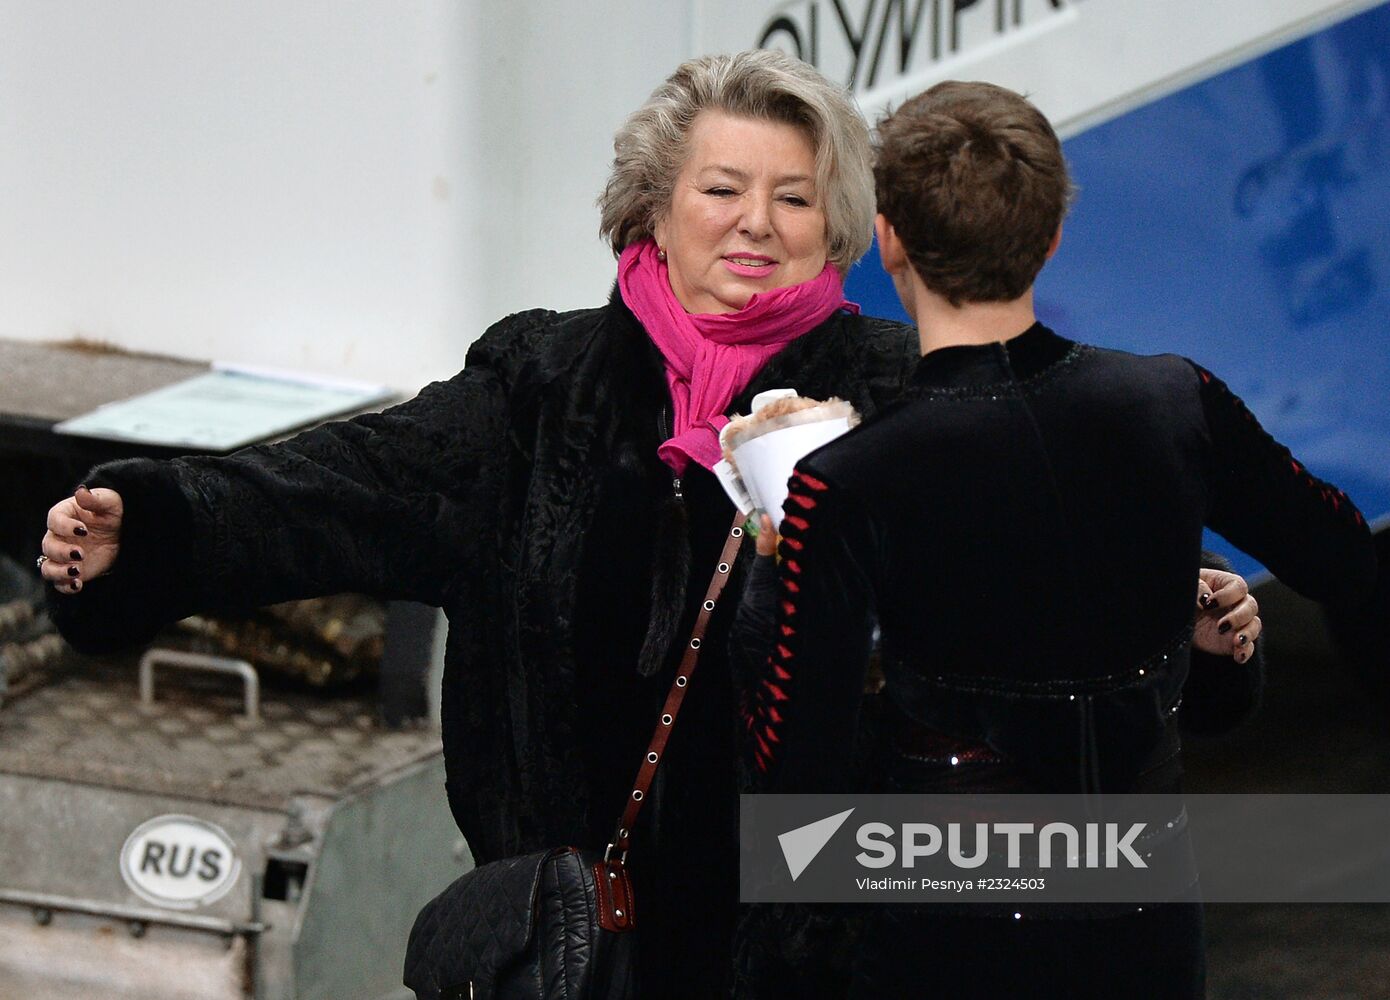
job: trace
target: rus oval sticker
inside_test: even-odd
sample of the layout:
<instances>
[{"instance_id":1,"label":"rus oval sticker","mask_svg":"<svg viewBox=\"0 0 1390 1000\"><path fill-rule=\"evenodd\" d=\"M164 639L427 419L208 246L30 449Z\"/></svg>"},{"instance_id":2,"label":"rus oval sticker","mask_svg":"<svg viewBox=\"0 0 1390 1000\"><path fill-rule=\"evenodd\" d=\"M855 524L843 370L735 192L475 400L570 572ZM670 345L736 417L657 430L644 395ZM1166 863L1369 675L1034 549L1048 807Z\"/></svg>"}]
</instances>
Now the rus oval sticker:
<instances>
[{"instance_id":1,"label":"rus oval sticker","mask_svg":"<svg viewBox=\"0 0 1390 1000\"><path fill-rule=\"evenodd\" d=\"M126 840L121 852L120 867L123 879L133 892L149 903L172 909L191 909L214 902L228 892L239 875L241 864L232 841L224 831L212 823L191 816L171 814L155 817L138 826Z\"/></svg>"}]
</instances>

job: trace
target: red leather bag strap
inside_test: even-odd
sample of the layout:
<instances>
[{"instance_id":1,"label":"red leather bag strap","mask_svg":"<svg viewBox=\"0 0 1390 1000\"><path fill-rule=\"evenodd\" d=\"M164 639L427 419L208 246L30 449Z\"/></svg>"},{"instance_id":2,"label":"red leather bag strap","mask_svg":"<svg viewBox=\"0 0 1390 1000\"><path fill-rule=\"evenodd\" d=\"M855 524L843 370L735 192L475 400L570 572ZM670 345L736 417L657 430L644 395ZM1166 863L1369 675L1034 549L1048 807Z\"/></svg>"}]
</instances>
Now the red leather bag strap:
<instances>
[{"instance_id":1,"label":"red leather bag strap","mask_svg":"<svg viewBox=\"0 0 1390 1000\"><path fill-rule=\"evenodd\" d=\"M662 712L636 776L624 811L607 852L608 857L617 851L620 857L625 857L634 825L649 791L696 667L709 619L724 588L743 539L745 515L736 514L703 600L675 678L662 708Z\"/></svg>"}]
</instances>

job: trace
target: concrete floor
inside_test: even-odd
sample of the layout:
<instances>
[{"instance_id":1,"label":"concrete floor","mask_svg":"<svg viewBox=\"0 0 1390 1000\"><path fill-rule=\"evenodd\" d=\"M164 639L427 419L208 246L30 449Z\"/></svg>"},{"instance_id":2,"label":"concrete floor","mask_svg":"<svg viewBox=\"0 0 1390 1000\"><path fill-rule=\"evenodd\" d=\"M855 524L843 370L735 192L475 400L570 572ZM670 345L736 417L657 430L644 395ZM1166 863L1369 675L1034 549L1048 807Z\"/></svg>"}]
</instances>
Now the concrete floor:
<instances>
[{"instance_id":1,"label":"concrete floor","mask_svg":"<svg viewBox=\"0 0 1390 1000\"><path fill-rule=\"evenodd\" d=\"M1256 590L1264 621L1268 679L1263 708L1248 725L1227 737L1186 742L1187 789L1192 792L1390 792L1390 700L1375 692L1332 650L1320 609L1275 583ZM1208 994L1212 1000L1356 1000L1390 997L1390 904L1322 906L1220 904L1207 906Z\"/></svg>"}]
</instances>

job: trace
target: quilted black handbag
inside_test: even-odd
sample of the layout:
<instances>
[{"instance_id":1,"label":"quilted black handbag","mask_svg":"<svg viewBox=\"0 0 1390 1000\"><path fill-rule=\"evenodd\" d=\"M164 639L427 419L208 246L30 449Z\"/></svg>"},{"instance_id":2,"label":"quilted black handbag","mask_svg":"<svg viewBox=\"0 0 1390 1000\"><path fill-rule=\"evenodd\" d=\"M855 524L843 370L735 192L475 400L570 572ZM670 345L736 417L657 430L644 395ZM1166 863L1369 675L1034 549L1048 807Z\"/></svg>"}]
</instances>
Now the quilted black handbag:
<instances>
[{"instance_id":1,"label":"quilted black handbag","mask_svg":"<svg viewBox=\"0 0 1390 1000\"><path fill-rule=\"evenodd\" d=\"M694 669L708 620L722 591L744 533L741 516L735 519L706 593L686 649L611 843L605 852L563 847L493 862L465 874L423 908L409 937L403 980L420 1000L634 1000L638 995L634 934L636 915L626 858L634 825L662 757Z\"/></svg>"},{"instance_id":2,"label":"quilted black handbag","mask_svg":"<svg viewBox=\"0 0 1390 1000\"><path fill-rule=\"evenodd\" d=\"M604 871L603 859L592 852L563 848L500 860L466 873L422 909L411 932L403 982L424 1000L533 1000L540 997L570 1000L625 1000L635 996L633 935L603 928L599 915L596 871ZM630 922L631 905L614 907Z\"/></svg>"}]
</instances>

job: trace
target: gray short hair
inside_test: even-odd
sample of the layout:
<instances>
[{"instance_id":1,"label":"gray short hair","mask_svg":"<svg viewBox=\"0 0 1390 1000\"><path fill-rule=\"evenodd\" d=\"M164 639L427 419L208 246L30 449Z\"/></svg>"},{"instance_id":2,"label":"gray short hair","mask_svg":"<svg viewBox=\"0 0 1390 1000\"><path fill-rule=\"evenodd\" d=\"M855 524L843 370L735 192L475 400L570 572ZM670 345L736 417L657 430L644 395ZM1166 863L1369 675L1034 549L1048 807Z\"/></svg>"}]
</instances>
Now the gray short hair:
<instances>
[{"instance_id":1,"label":"gray short hair","mask_svg":"<svg viewBox=\"0 0 1390 1000\"><path fill-rule=\"evenodd\" d=\"M686 139L695 120L704 110L720 110L734 115L795 125L805 130L816 150L816 187L827 217L828 259L843 272L869 249L875 211L868 127L847 93L806 63L774 50L753 50L730 55L705 56L684 62L619 129L614 140L614 160L608 183L598 201L601 211L600 232L617 254L631 244L653 235L655 226L668 209L676 179L686 159Z\"/></svg>"}]
</instances>

